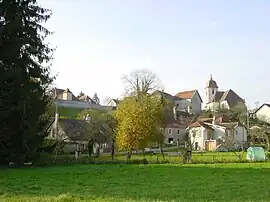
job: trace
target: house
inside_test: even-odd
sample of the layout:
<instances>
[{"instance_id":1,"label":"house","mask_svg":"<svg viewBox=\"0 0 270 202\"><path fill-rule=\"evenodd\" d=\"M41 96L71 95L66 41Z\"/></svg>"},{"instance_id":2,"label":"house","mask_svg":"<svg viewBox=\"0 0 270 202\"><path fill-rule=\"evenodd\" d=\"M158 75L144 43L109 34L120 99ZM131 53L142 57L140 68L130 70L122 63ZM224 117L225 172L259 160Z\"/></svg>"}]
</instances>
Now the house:
<instances>
[{"instance_id":1,"label":"house","mask_svg":"<svg viewBox=\"0 0 270 202\"><path fill-rule=\"evenodd\" d=\"M75 151L86 152L88 149L89 138L90 140L91 127L89 127L89 122L88 124L85 120L69 119L60 119L56 118L50 129L50 134L48 138L53 139L60 140L64 141L65 144L63 150L64 153L74 153ZM105 138L103 139L95 140L94 149L95 150L97 146L100 148L101 152L106 152L110 151L111 143L111 139L109 138Z\"/></svg>"},{"instance_id":2,"label":"house","mask_svg":"<svg viewBox=\"0 0 270 202\"><path fill-rule=\"evenodd\" d=\"M256 118L260 120L265 122L270 123L270 104L265 103L259 107L254 113Z\"/></svg>"},{"instance_id":3,"label":"house","mask_svg":"<svg viewBox=\"0 0 270 202\"><path fill-rule=\"evenodd\" d=\"M169 144L175 144L179 145L180 144L184 144L187 138L186 137L186 126L182 123L180 121L176 121L174 120L167 124L164 132L164 143Z\"/></svg>"},{"instance_id":4,"label":"house","mask_svg":"<svg viewBox=\"0 0 270 202\"><path fill-rule=\"evenodd\" d=\"M235 148L242 144L243 146L247 141L247 129L242 125L237 122L224 122L228 119L221 117L217 118L213 117L212 119L212 123L210 123L209 119L202 120L191 124L188 128L190 138L194 149L197 150L202 150L213 151L217 149L224 142L231 148Z\"/></svg>"},{"instance_id":5,"label":"house","mask_svg":"<svg viewBox=\"0 0 270 202\"><path fill-rule=\"evenodd\" d=\"M62 100L76 100L77 102L78 98L67 88L68 89L62 89L54 88L53 90L53 94L54 98Z\"/></svg>"},{"instance_id":6,"label":"house","mask_svg":"<svg viewBox=\"0 0 270 202\"><path fill-rule=\"evenodd\" d=\"M192 113L196 114L200 114L202 109L202 99L198 91L199 90L192 90L188 91L183 91L176 94L175 96L186 101L184 104L186 108L187 107L189 112Z\"/></svg>"},{"instance_id":7,"label":"house","mask_svg":"<svg viewBox=\"0 0 270 202\"><path fill-rule=\"evenodd\" d=\"M192 113L190 105L190 103L187 99L181 98L177 96L174 96L170 94L163 91L156 90L156 91L151 94L153 95L162 97L167 100L168 100L173 103L176 110L176 111L180 111L185 112Z\"/></svg>"},{"instance_id":8,"label":"house","mask_svg":"<svg viewBox=\"0 0 270 202\"><path fill-rule=\"evenodd\" d=\"M87 95L86 95L82 93L81 92L79 96L75 96L68 88L64 90L65 89L62 89L54 88L51 93L51 95L54 99L54 102L56 106L63 108L82 109L91 109L103 111L111 111L113 107L103 106L97 103Z\"/></svg>"},{"instance_id":9,"label":"house","mask_svg":"<svg viewBox=\"0 0 270 202\"><path fill-rule=\"evenodd\" d=\"M116 109L119 105L121 101L122 100L116 99L111 99L107 104L107 106L109 106L113 108L114 109Z\"/></svg>"},{"instance_id":10,"label":"house","mask_svg":"<svg viewBox=\"0 0 270 202\"><path fill-rule=\"evenodd\" d=\"M79 101L89 102L89 103L93 104L97 104L94 100L89 97L88 95L82 94L82 95L77 97Z\"/></svg>"},{"instance_id":11,"label":"house","mask_svg":"<svg viewBox=\"0 0 270 202\"><path fill-rule=\"evenodd\" d=\"M210 80L207 83L205 89L205 97L204 102L205 104L204 109L213 111L218 109L219 108L226 108L228 109L237 108L235 107L240 108L246 110L245 100L243 99L232 90L230 89L226 91L219 91L219 88L216 82L216 81L213 80L212 76L210 76Z\"/></svg>"}]
</instances>

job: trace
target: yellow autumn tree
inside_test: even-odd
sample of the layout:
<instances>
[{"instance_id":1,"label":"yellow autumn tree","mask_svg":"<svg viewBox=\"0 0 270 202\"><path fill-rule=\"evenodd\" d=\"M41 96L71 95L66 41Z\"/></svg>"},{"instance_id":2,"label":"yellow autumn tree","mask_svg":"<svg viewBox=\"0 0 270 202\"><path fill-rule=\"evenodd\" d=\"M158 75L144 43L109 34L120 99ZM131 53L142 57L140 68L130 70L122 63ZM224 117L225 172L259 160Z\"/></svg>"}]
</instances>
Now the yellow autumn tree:
<instances>
[{"instance_id":1,"label":"yellow autumn tree","mask_svg":"<svg viewBox=\"0 0 270 202\"><path fill-rule=\"evenodd\" d=\"M162 109L160 100L155 97L148 95L142 95L139 97L128 97L123 100L116 111L115 116L118 124L117 125L116 141L118 149L123 150L127 150L129 154L128 156L129 160L131 157L131 153L133 149L143 149L148 146L149 143L156 140L157 131L159 128L160 116L162 116Z\"/></svg>"}]
</instances>

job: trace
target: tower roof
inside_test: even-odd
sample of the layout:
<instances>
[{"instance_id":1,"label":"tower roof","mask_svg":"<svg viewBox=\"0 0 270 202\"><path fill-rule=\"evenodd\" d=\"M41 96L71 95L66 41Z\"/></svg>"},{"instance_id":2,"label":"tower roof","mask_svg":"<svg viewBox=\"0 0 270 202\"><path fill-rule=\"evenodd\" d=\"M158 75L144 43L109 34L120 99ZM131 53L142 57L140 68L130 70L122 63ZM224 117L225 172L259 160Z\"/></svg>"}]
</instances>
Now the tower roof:
<instances>
[{"instance_id":1,"label":"tower roof","mask_svg":"<svg viewBox=\"0 0 270 202\"><path fill-rule=\"evenodd\" d=\"M210 79L206 84L206 88L218 88L216 81L215 82L212 78L212 75L210 75Z\"/></svg>"}]
</instances>

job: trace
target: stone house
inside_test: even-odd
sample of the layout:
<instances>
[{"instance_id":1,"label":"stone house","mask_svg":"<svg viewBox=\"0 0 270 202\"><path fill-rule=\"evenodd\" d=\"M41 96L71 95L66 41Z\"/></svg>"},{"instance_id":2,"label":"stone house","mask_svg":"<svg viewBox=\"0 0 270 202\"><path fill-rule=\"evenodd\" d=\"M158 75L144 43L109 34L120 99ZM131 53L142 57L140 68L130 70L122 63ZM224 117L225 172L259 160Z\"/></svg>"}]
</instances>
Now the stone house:
<instances>
[{"instance_id":1,"label":"stone house","mask_svg":"<svg viewBox=\"0 0 270 202\"><path fill-rule=\"evenodd\" d=\"M53 139L62 140L65 144L63 149L65 154L66 153L74 153L75 151L86 152L87 152L88 148L88 144L91 134L91 127L89 127L89 122L88 124L85 120L69 119L56 119L52 125L50 129L50 134L48 138ZM94 152L98 146L99 147L101 153L104 152L109 152L111 149L111 137L107 136L103 136L101 135L98 140L94 140L95 142L93 146Z\"/></svg>"},{"instance_id":2,"label":"stone house","mask_svg":"<svg viewBox=\"0 0 270 202\"><path fill-rule=\"evenodd\" d=\"M167 124L164 133L164 143L169 144L183 145L185 143L186 139L186 128L184 124L179 121L174 120Z\"/></svg>"}]
</instances>

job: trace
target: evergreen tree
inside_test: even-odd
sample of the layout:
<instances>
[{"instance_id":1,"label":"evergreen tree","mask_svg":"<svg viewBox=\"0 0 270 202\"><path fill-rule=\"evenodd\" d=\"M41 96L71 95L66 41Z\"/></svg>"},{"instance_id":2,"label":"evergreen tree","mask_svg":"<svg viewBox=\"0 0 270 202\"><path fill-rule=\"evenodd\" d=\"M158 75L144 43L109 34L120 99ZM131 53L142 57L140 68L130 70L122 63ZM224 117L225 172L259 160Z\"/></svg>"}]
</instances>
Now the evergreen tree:
<instances>
[{"instance_id":1,"label":"evergreen tree","mask_svg":"<svg viewBox=\"0 0 270 202\"><path fill-rule=\"evenodd\" d=\"M0 5L0 97L0 164L6 164L11 161L18 164L37 158L40 146L43 141L46 134L46 129L49 124L49 117L46 113L50 102L48 91L53 78L50 74L50 67L49 63L52 58L53 50L43 40L51 33L41 25L51 17L51 11L38 6L36 0L1 0Z\"/></svg>"},{"instance_id":2,"label":"evergreen tree","mask_svg":"<svg viewBox=\"0 0 270 202\"><path fill-rule=\"evenodd\" d=\"M100 104L100 100L97 94L98 93L95 93L92 99L93 99L93 100L96 104Z\"/></svg>"}]
</instances>

